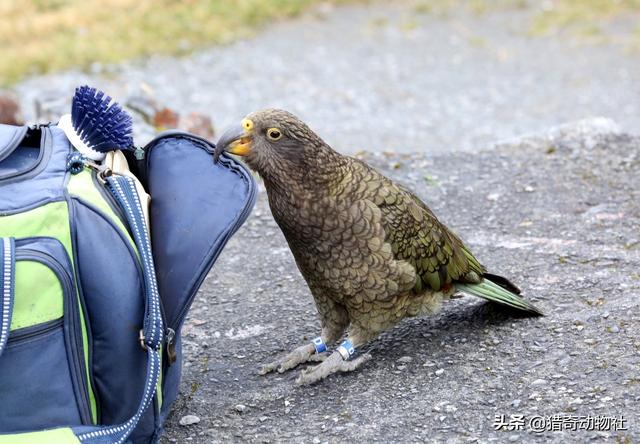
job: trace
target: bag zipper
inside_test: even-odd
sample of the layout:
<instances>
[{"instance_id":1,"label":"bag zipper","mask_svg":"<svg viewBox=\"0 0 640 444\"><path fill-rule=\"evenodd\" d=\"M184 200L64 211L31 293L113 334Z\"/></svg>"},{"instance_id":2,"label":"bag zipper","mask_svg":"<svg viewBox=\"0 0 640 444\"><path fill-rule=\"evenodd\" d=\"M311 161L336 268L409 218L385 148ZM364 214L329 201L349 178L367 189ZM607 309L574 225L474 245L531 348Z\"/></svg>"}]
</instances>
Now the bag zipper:
<instances>
[{"instance_id":1,"label":"bag zipper","mask_svg":"<svg viewBox=\"0 0 640 444\"><path fill-rule=\"evenodd\" d=\"M8 340L8 344L18 343L53 332L63 326L63 318L56 319L32 326L20 328L11 332Z\"/></svg>"},{"instance_id":2,"label":"bag zipper","mask_svg":"<svg viewBox=\"0 0 640 444\"><path fill-rule=\"evenodd\" d=\"M38 262L52 270L57 277L63 287L64 311L64 316L69 318L69 331L71 343L71 360L75 370L75 383L79 390L82 403L81 408L83 422L87 424L91 424L91 414L88 391L83 377L84 373L82 346L82 332L79 332L78 322L77 318L79 315L74 289L73 281L65 268L58 262L56 258L47 253L27 247L18 247L16 251L16 261L22 260Z\"/></svg>"}]
</instances>

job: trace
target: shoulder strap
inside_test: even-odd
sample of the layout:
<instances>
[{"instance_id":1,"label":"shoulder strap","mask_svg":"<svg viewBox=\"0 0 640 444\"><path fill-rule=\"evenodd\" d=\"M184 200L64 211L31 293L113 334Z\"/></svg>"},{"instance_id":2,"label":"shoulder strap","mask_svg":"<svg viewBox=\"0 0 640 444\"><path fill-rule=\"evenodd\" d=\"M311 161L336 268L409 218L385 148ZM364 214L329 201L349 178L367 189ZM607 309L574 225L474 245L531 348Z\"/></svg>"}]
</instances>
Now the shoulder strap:
<instances>
[{"instance_id":1,"label":"shoulder strap","mask_svg":"<svg viewBox=\"0 0 640 444\"><path fill-rule=\"evenodd\" d=\"M125 442L138 423L141 417L152 402L161 371L161 352L164 333L159 296L149 235L144 217L141 203L133 179L127 176L113 175L106 178L107 189L111 192L123 211L131 230L140 255L144 277L145 297L145 314L143 322L143 328L140 333L141 346L147 351L147 371L145 385L142 397L137 410L129 420L121 425L92 428L81 427L75 430L79 440L84 443L91 443L112 442L118 444Z\"/></svg>"},{"instance_id":2,"label":"shoulder strap","mask_svg":"<svg viewBox=\"0 0 640 444\"><path fill-rule=\"evenodd\" d=\"M1 238L0 247L0 356L2 355L8 340L12 315L15 273L15 253L14 238Z\"/></svg>"}]
</instances>

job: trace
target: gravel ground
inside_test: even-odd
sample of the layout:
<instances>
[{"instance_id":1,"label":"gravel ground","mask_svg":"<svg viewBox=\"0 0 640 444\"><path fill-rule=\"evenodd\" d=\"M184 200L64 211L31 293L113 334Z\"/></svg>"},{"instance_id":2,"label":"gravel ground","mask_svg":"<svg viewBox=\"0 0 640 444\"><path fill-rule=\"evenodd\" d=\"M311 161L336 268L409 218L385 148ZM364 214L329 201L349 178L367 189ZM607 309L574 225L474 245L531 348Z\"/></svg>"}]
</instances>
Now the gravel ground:
<instances>
[{"instance_id":1,"label":"gravel ground","mask_svg":"<svg viewBox=\"0 0 640 444\"><path fill-rule=\"evenodd\" d=\"M640 442L640 365L640 229L640 138L617 133L610 121L580 123L474 154L462 153L439 155L366 154L364 159L414 190L466 240L484 264L519 283L525 294L548 314L543 318L521 318L472 297L451 301L437 316L407 320L368 346L374 359L354 373L334 376L313 387L296 387L297 371L264 377L256 375L259 365L317 335L319 326L309 292L272 217L263 191L251 218L228 245L204 285L183 330L186 355L182 393L169 420L164 443L267 442L531 442ZM531 432L529 422L534 415L625 415L627 432ZM525 415L525 431L496 431L493 426L495 415ZM200 423L181 427L177 422L186 415L198 415Z\"/></svg>"},{"instance_id":2,"label":"gravel ground","mask_svg":"<svg viewBox=\"0 0 640 444\"><path fill-rule=\"evenodd\" d=\"M74 87L83 81L103 88L120 99L137 92L142 82L152 86L159 101L178 111L197 111L210 114L219 129L256 109L273 105L299 114L337 148L345 152L388 150L403 152L442 152L476 148L498 140L547 129L551 126L593 116L607 116L631 132L640 128L640 57L614 35L608 44L590 45L566 35L550 38L532 38L527 34L533 10L498 10L481 15L454 9L448 16L417 14L409 1L365 7L323 8L298 20L274 25L256 37L225 47L213 48L182 59L161 57L115 66L95 66L92 74L70 72L32 79L16 87L30 121L33 116L32 105L34 97L71 97Z\"/></svg>"}]
</instances>

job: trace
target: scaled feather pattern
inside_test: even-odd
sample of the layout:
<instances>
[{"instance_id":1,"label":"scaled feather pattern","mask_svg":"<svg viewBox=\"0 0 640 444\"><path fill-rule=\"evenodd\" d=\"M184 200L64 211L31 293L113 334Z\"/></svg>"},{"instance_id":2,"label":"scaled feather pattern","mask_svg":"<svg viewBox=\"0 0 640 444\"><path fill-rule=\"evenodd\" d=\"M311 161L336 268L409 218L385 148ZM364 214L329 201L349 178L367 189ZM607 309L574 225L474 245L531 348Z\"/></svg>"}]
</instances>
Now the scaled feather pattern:
<instances>
[{"instance_id":1,"label":"scaled feather pattern","mask_svg":"<svg viewBox=\"0 0 640 444\"><path fill-rule=\"evenodd\" d=\"M362 161L336 152L294 115L280 110L266 110L251 114L244 120L246 130L236 141L222 140L232 147L250 140L251 148L245 158L248 165L263 177L271 210L290 247L298 266L312 293L322 327L321 338L331 345L345 334L352 345L359 347L407 317L435 313L455 292L463 292L536 315L542 312L519 295L519 289L505 278L489 273L457 235L441 222L422 200L409 190L386 177ZM302 375L298 382L312 383L338 371L349 371L357 367L333 356ZM315 348L302 346L283 358L264 366L263 373L286 370L311 359ZM267 136L275 129L281 136L274 140Z\"/></svg>"}]
</instances>

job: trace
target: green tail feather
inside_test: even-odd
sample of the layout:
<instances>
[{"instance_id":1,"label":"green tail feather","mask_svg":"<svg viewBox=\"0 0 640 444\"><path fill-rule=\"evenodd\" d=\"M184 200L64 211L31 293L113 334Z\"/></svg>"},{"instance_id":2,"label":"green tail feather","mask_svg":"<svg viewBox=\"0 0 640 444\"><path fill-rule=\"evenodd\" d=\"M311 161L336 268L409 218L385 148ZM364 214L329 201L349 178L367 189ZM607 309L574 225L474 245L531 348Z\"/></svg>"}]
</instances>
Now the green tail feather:
<instances>
[{"instance_id":1,"label":"green tail feather","mask_svg":"<svg viewBox=\"0 0 640 444\"><path fill-rule=\"evenodd\" d=\"M538 315L544 315L542 311L521 297L486 279L484 279L481 283L477 284L463 283L455 283L456 289L463 292L474 295L487 300L512 307L513 308Z\"/></svg>"}]
</instances>

